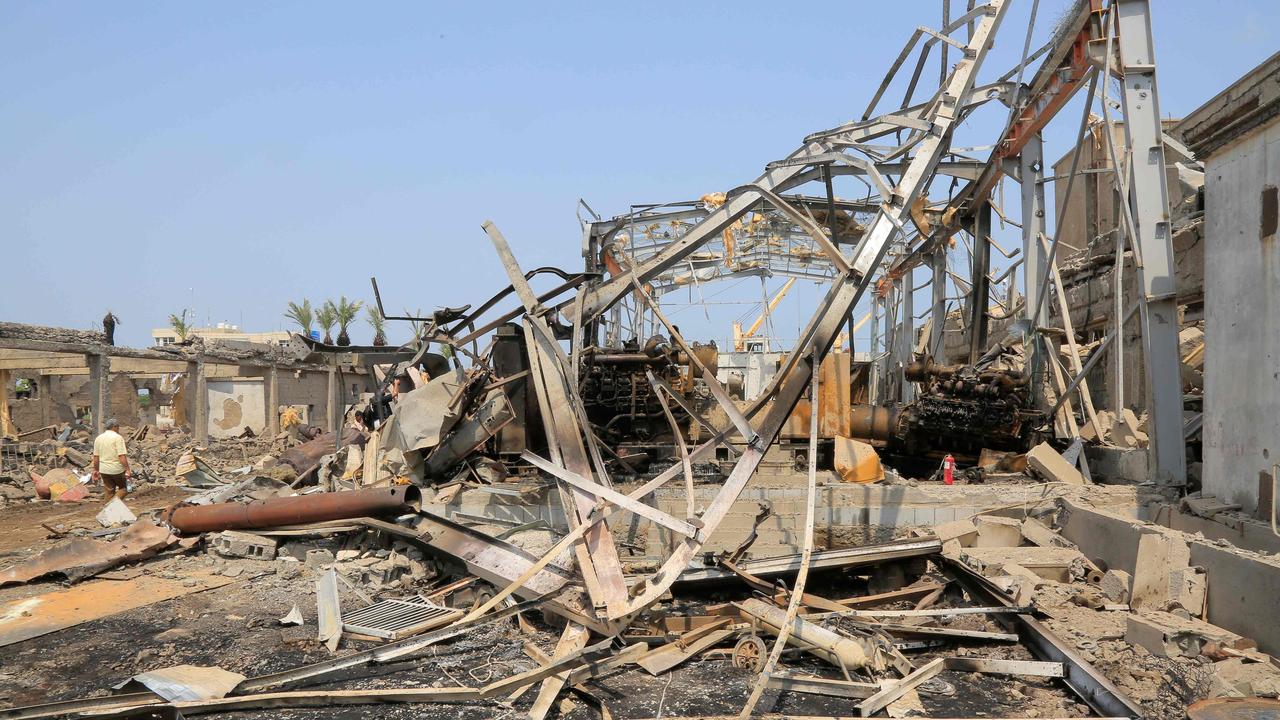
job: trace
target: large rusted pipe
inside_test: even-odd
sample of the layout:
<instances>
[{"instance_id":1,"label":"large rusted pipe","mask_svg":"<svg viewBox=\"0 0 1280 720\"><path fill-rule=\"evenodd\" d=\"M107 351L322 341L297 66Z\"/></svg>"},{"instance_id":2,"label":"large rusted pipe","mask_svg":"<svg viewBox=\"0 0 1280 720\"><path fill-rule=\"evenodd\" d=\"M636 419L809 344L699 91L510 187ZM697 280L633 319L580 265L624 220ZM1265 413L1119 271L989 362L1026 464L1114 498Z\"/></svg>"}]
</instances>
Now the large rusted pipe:
<instances>
[{"instance_id":1,"label":"large rusted pipe","mask_svg":"<svg viewBox=\"0 0 1280 720\"><path fill-rule=\"evenodd\" d=\"M243 529L256 529L390 514L421 508L421 493L415 485L314 494L254 501L249 503L222 503L199 506L178 503L164 512L164 520L175 530L184 534Z\"/></svg>"},{"instance_id":2,"label":"large rusted pipe","mask_svg":"<svg viewBox=\"0 0 1280 720\"><path fill-rule=\"evenodd\" d=\"M893 440L899 412L897 408L879 406L867 404L855 404L850 406L850 436L854 438L875 440L888 443Z\"/></svg>"},{"instance_id":3,"label":"large rusted pipe","mask_svg":"<svg viewBox=\"0 0 1280 720\"><path fill-rule=\"evenodd\" d=\"M315 467L325 455L335 452L336 434L331 430L309 441L288 449L280 458L281 462L292 467L297 473L301 474ZM366 440L364 434L357 430L349 427L344 429L341 446L363 445Z\"/></svg>"}]
</instances>

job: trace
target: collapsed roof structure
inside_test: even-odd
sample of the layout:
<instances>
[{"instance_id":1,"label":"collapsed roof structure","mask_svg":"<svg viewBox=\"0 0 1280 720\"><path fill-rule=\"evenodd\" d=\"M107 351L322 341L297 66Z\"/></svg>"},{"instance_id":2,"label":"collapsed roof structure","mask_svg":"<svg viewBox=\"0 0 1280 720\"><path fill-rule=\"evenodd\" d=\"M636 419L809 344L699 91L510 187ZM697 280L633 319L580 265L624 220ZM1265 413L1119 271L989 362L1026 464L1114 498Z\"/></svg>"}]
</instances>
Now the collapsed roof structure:
<instances>
[{"instance_id":1,"label":"collapsed roof structure","mask_svg":"<svg viewBox=\"0 0 1280 720\"><path fill-rule=\"evenodd\" d=\"M1106 433L1085 379L1137 317L1145 356L1148 473L1156 491L1172 501L1187 481L1182 358L1166 146L1195 163L1161 123L1149 0L1076 0L1040 49L1030 48L1038 4L1034 5L1016 65L982 73L1012 0L989 0L931 27L916 28L858 119L807 135L795 150L743 185L693 200L641 205L608 219L581 203L582 271L523 267L496 224L482 224L511 283L478 307L445 308L426 318L387 315L376 280L372 286L383 316L423 324L418 343L396 351L364 350L381 361L379 387L325 436L289 450L291 466L318 479L316 495L169 508L160 519L178 535L228 530L370 532L417 544L492 586L464 610L414 606L450 624L374 649L249 679L235 688L243 696L398 658L537 607L563 622L558 643L533 671L477 688L439 688L404 701L471 701L540 684L530 717L544 717L562 690L603 669L634 660L662 670L751 628L732 656L757 673L741 716L767 711L766 689L807 687L859 699L858 713L873 715L944 670L1059 677L1089 710L1108 717L1138 717L1135 703L1023 606L1043 575L1117 585L1112 604L1207 615L1203 574L1188 564L1195 549L1072 503L1092 487L1073 401L1097 439ZM855 438L892 455L943 464L946 476L991 454L1027 467L1054 486L1056 534L1035 517L945 520L930 508L931 532L880 544L818 550L819 467L859 481L886 477ZM1070 207L1081 153L1073 153L1066 177L1047 176L1041 132L1082 89L1087 97L1075 137L1077 149L1093 127L1110 162L1105 181L1121 199L1114 248L1117 269L1132 255L1139 287L1133 303L1116 310L1086 360L1077 344L1059 267L1063 243L1046 226L1045 183L1066 180L1059 207ZM761 276L813 281L824 287L795 343L751 379L723 372L727 352L685 336L663 309L663 294L717 280ZM806 591L810 570L860 567L927 557L939 562L978 607L929 609L944 587L926 579L871 596L921 601L914 609L885 611L892 618L988 613L1006 632L868 621L847 633L810 622L856 614L862 599L836 602ZM667 658L632 644L610 656L610 641L657 622L648 614L679 586L729 578L762 594L686 629ZM745 555L772 509L763 507L752 525L724 531L753 480L782 454L805 492L787 526L800 553L765 560ZM465 512L434 514L422 498L446 507L463 485L503 497L510 507L530 503L526 489L501 486L507 479L539 481L557 497L542 514L563 520L565 531L535 551L510 539L535 524L515 512L502 533L482 532ZM894 636L931 636L1022 643L1041 661L941 657L916 668ZM775 672L789 642L842 670L834 685ZM1113 534L1140 535L1130 569L1109 570L1082 517ZM1020 257L1000 276L992 277L993 217L1020 228ZM359 353L295 337L296 362L332 369ZM1004 121L987 129L990 152L955 146L956 131L985 107ZM875 333L868 359L854 358L855 310L868 301ZM1011 221L992 195L1003 177L1018 183L1021 216ZM930 271L931 300L923 329L915 326L916 269ZM949 266L947 250L957 238L972 246L968 279ZM967 345L960 359L944 357L947 325L962 325ZM1146 624L1152 647L1176 646L1188 633ZM361 446L344 472L324 472L328 451ZM234 535L218 541L249 553L275 551L274 543ZM991 288L1021 265L1022 288L1000 303ZM1211 652L1250 652L1242 637L1222 635ZM633 562L639 524L653 529L644 562ZM1010 552L1026 541L1041 564L1022 568ZM948 281L965 292L960 312L949 312ZM1142 435L1137 418L1120 417L1117 432ZM835 194L836 181L860 184L855 200ZM39 717L82 705L65 704L11 716ZM959 561L1000 569L999 580L984 576ZM271 702L305 704L307 698L285 692ZM322 607L333 611L335 586L323 588ZM1123 88L1119 99L1106 97L1112 78ZM875 683L854 682L849 671L864 671ZM888 101L889 89L906 86L900 102ZM552 276L560 282L543 293L534 287ZM885 491L881 509L902 497ZM937 83L925 69L939 59ZM755 632L776 636L770 649Z\"/></svg>"}]
</instances>

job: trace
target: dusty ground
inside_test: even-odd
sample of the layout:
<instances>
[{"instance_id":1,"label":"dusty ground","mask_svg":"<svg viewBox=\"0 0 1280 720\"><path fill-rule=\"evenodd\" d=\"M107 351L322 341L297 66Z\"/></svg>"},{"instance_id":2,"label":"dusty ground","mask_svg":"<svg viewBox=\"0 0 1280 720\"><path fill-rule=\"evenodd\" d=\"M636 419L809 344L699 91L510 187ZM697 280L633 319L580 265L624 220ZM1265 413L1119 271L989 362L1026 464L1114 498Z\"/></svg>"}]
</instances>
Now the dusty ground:
<instances>
[{"instance_id":1,"label":"dusty ground","mask_svg":"<svg viewBox=\"0 0 1280 720\"><path fill-rule=\"evenodd\" d=\"M136 566L147 574L181 578L197 570L237 576L232 584L114 615L0 649L0 704L13 706L109 694L109 688L140 672L179 664L214 665L252 677L330 658L328 651L316 642L315 571L301 563L221 559L198 548L189 552L169 551ZM1186 704L1206 692L1208 671L1200 661L1157 658L1122 641L1125 614L1091 609L1072 601L1093 591L1088 586L1050 583L1036 592L1036 605L1043 609L1049 626L1156 718L1183 718ZM480 630L393 665L354 669L341 679L313 686L317 689L392 688L466 685L474 687L536 667L521 649L527 639L550 651L558 631L539 622L533 635L522 635L513 621ZM619 719L737 713L748 693L755 675L733 667L727 657L690 662L658 678L630 666L588 685ZM926 714L947 717L1084 717L1090 712L1061 682L947 672L940 677L955 689L954 694L920 694ZM0 510L0 567L57 543L40 523L65 531L75 528L98 529L94 517L102 503L97 499L78 503L18 503ZM515 718L528 708L536 693L531 690L514 702L379 707L376 712L385 717ZM785 692L776 700L775 712L852 716L855 701ZM918 666L940 654L1033 659L1024 647L987 643L907 653ZM334 708L228 713L227 718L353 718L370 716L369 705ZM731 586L681 596L661 609L695 615L705 603L746 598L746 592ZM188 495L177 487L144 486L128 500L139 517ZM830 598L867 593L866 580L850 575L814 577L809 590ZM830 666L806 656L788 657L787 671L831 678L840 677ZM46 581L0 590L0 603L60 589L58 583ZM600 713L579 698L559 709L566 718L597 718ZM950 627L999 630L987 617L957 615ZM281 627L278 622L297 603L307 621L302 627ZM973 604L959 592L951 592L940 606ZM343 608L362 607L362 600L343 588ZM345 640L339 654L372 647L361 641Z\"/></svg>"},{"instance_id":2,"label":"dusty ground","mask_svg":"<svg viewBox=\"0 0 1280 720\"><path fill-rule=\"evenodd\" d=\"M147 573L181 576L196 569L242 573L235 583L91 622L0 649L0 702L16 705L107 694L110 687L139 672L177 664L215 665L253 677L331 657L316 641L314 572L297 563L225 560L197 551L186 554L165 554L143 564ZM520 649L530 639L548 651L554 646L556 630L538 622L535 636L520 635L514 623L504 623L433 648L418 658L384 667L353 669L343 680L313 686L319 689L480 685L536 666ZM632 666L589 685L617 718L737 713L755 676L732 666L728 659L693 661L661 677L652 677ZM1088 713L1066 690L1049 682L946 673L943 678L957 688L955 696L921 696L928 712L949 716L1081 716ZM520 716L536 695L531 690L511 705L487 704L380 707L377 714L388 717L504 718ZM774 709L788 714L851 715L853 701L790 693L781 695ZM226 718L367 718L370 708L358 707L231 713ZM854 578L840 576L817 579L814 590L841 596L865 592L864 584ZM790 672L837 678L831 667L809 657L787 660ZM746 597L741 591L723 589L678 603L680 612L694 611L701 603ZM1030 658L1022 648L994 645L964 647L964 654ZM0 601L56 589L56 583L41 583L0 591ZM580 699L562 709L567 718L595 718L599 713ZM296 602L307 620L303 627L281 627L277 622ZM11 508L0 513L2 526L16 528L30 520ZM96 503L71 513L60 508L64 524L96 510ZM977 616L964 616L960 627L995 629ZM345 641L340 653L371 647L360 641ZM361 600L344 591L343 607L359 607ZM144 496L159 504L164 492ZM917 655L922 663L932 654ZM39 540L37 548L53 541Z\"/></svg>"},{"instance_id":3,"label":"dusty ground","mask_svg":"<svg viewBox=\"0 0 1280 720\"><path fill-rule=\"evenodd\" d=\"M42 523L65 532L77 527L98 531L101 527L94 519L103 506L100 486L92 488L96 496L84 501L67 503L55 502L16 503L0 510L0 567L52 544L48 539L50 532ZM144 485L128 497L126 502L136 515L143 517L144 513L162 509L192 494L177 487L158 485Z\"/></svg>"}]
</instances>

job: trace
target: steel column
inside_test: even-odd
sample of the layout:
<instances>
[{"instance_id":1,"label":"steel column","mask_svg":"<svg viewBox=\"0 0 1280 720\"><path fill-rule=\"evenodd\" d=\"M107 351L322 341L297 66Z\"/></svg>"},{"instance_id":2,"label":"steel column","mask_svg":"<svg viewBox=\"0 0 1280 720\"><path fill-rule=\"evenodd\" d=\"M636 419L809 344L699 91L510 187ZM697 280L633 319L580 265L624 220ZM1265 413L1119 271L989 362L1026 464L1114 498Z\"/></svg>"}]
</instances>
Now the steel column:
<instances>
[{"instance_id":1,"label":"steel column","mask_svg":"<svg viewBox=\"0 0 1280 720\"><path fill-rule=\"evenodd\" d=\"M878 293L872 297L871 306L869 362L869 389L868 399L873 404L879 404L881 400L880 389L882 382L878 354L883 350L883 340L881 336L880 316L884 313L883 300Z\"/></svg>"},{"instance_id":2,"label":"steel column","mask_svg":"<svg viewBox=\"0 0 1280 720\"><path fill-rule=\"evenodd\" d=\"M883 301L882 331L883 343L883 352L878 361L881 379L881 391L879 400L880 404L887 404L897 396L897 379L892 371L896 348L896 313L898 309L896 283L891 285Z\"/></svg>"},{"instance_id":3,"label":"steel column","mask_svg":"<svg viewBox=\"0 0 1280 720\"><path fill-rule=\"evenodd\" d=\"M1130 202L1136 227L1137 264L1143 301L1142 324L1148 386L1148 405L1151 429L1149 454L1156 484L1168 487L1180 487L1186 484L1185 446L1182 415L1183 408L1178 345L1179 324L1176 297L1174 258L1153 42L1149 0L1118 0L1113 7L1118 16L1126 142L1131 156Z\"/></svg>"},{"instance_id":4,"label":"steel column","mask_svg":"<svg viewBox=\"0 0 1280 720\"><path fill-rule=\"evenodd\" d=\"M266 432L269 437L274 437L280 433L279 421L278 366L273 363L265 374L264 380L266 384Z\"/></svg>"},{"instance_id":5,"label":"steel column","mask_svg":"<svg viewBox=\"0 0 1280 720\"><path fill-rule=\"evenodd\" d=\"M932 304L930 334L928 351L931 357L939 360L943 353L946 319L946 297L947 257L945 244L942 244L931 253L930 258L933 279L931 288Z\"/></svg>"},{"instance_id":6,"label":"steel column","mask_svg":"<svg viewBox=\"0 0 1280 720\"><path fill-rule=\"evenodd\" d=\"M905 403L914 400L916 387L903 376L904 369L911 362L915 341L913 309L913 272L909 270L899 279L900 307L901 316L897 331L897 354L894 371L898 384L898 399Z\"/></svg>"},{"instance_id":7,"label":"steel column","mask_svg":"<svg viewBox=\"0 0 1280 720\"><path fill-rule=\"evenodd\" d=\"M1045 196L1043 180L1042 138L1038 133L1027 139L1019 156L1022 210L1022 235L1024 284L1023 289L1025 299L1023 315L1029 326L1024 336L1024 346L1029 352L1028 370L1032 379L1032 397L1037 407L1043 407L1046 399L1043 379L1045 352L1038 329L1048 325L1048 305L1039 302L1039 294L1048 271L1046 251L1041 241L1045 228Z\"/></svg>"},{"instance_id":8,"label":"steel column","mask_svg":"<svg viewBox=\"0 0 1280 720\"><path fill-rule=\"evenodd\" d=\"M209 418L207 383L204 356L201 352L194 361L188 363L187 404L188 421L191 425L194 441L199 445L207 443Z\"/></svg>"},{"instance_id":9,"label":"steel column","mask_svg":"<svg viewBox=\"0 0 1280 720\"><path fill-rule=\"evenodd\" d=\"M989 235L991 227L991 206L987 198L983 198L972 218L972 230L974 246L971 264L971 286L969 302L970 320L970 345L969 362L974 363L985 352L988 337L989 281L990 250Z\"/></svg>"}]
</instances>

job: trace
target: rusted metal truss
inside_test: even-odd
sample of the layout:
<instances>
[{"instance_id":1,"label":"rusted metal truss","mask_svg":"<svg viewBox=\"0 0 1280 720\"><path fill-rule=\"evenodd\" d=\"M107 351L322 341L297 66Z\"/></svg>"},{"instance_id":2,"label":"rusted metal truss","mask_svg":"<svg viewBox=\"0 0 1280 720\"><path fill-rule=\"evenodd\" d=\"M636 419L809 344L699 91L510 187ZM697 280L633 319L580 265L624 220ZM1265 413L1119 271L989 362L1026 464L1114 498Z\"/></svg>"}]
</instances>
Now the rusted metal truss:
<instances>
[{"instance_id":1,"label":"rusted metal truss","mask_svg":"<svg viewBox=\"0 0 1280 720\"><path fill-rule=\"evenodd\" d=\"M1091 73L1103 27L1101 0L1080 0L1049 44L989 85L974 82L1012 0L990 0L935 29L921 28L912 36L861 119L812 134L788 157L768 165L761 176L715 198L634 208L623 217L583 220L583 254L588 258L586 277L568 298L547 306L553 293L536 297L505 238L491 222L484 224L523 308L502 317L513 320L522 314L531 390L536 393L548 442L547 457L525 457L556 479L566 512L575 567L595 618L576 620L595 629L619 627L662 597L686 570L724 518L790 417L815 372L880 271L901 297L913 290L901 275L922 258L937 258L935 238L949 233L955 216L989 206L986 195L1003 172L1020 173L1018 164L1028 147L1039 152L1039 132ZM713 275L775 273L829 279L829 287L769 386L742 413L723 397L712 373L701 373L734 426L681 453L681 460L630 494L613 489L602 452L612 452L596 438L576 388L583 339L596 337L605 313L625 300L654 314L684 351L689 347L660 312L652 296L683 282L693 282L709 267ZM616 512L638 514L673 531L676 544L657 571L640 579L624 578L607 518ZM725 442L734 442L736 462L717 493L696 512L692 501L684 518L641 505L651 492L687 474L690 463L705 461ZM932 46L959 49L960 56L924 101L915 100L921 75L918 68L900 105L873 116L903 60L918 48L922 64ZM951 146L953 132L976 108L996 99L1014 108L990 158L978 162ZM730 258L733 253L752 252L724 234L734 226L749 240L754 231L778 233L784 253ZM958 178L969 182L945 212L924 213L922 204L935 180L948 184ZM855 176L866 184L869 193L857 202L837 201L829 192L832 175ZM1041 54L1045 59L1027 87L1011 79ZM806 196L798 189L811 181L828 185L827 197ZM440 332L431 339L459 343L458 335ZM896 332L910 336L910 318L902 318ZM572 340L569 353L559 343Z\"/></svg>"}]
</instances>

